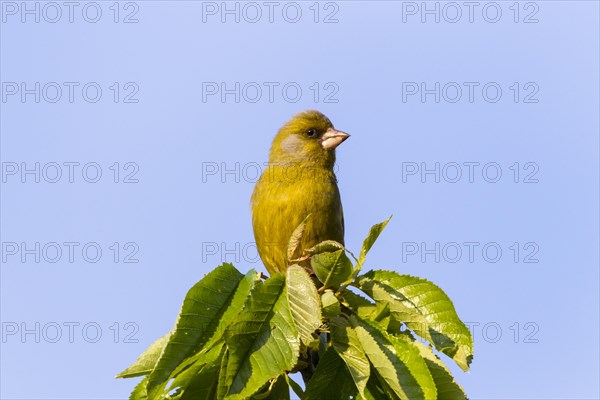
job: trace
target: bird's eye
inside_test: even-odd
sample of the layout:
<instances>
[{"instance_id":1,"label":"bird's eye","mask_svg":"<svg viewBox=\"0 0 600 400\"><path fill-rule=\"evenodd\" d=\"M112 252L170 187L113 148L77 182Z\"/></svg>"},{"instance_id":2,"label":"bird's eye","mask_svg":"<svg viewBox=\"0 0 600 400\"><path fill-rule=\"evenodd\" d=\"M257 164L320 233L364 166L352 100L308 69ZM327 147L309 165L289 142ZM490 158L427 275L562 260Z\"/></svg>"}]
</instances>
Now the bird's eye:
<instances>
[{"instance_id":1,"label":"bird's eye","mask_svg":"<svg viewBox=\"0 0 600 400\"><path fill-rule=\"evenodd\" d=\"M311 128L312 129L308 129L306 133L308 137L314 137L316 134L316 130Z\"/></svg>"}]
</instances>

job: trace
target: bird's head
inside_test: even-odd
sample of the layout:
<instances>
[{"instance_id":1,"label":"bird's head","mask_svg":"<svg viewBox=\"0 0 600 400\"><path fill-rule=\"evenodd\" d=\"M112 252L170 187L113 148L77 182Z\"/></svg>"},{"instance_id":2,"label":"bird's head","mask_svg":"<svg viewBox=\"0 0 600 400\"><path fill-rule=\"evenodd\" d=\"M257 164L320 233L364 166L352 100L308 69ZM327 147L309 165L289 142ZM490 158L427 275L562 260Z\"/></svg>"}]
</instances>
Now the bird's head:
<instances>
[{"instance_id":1,"label":"bird's head","mask_svg":"<svg viewBox=\"0 0 600 400\"><path fill-rule=\"evenodd\" d=\"M317 163L332 167L335 160L335 148L350 136L346 133L336 130L330 120L321 112L313 110L308 110L295 115L285 124L281 127L273 142L270 153L270 162L275 163Z\"/></svg>"}]
</instances>

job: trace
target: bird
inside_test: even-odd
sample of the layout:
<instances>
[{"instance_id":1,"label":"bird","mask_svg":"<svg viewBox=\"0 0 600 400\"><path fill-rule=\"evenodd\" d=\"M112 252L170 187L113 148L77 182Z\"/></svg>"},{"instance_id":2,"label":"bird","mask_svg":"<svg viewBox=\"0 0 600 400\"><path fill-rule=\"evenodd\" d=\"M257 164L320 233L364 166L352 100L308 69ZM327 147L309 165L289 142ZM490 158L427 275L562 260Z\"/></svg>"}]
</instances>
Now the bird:
<instances>
[{"instance_id":1,"label":"bird","mask_svg":"<svg viewBox=\"0 0 600 400\"><path fill-rule=\"evenodd\" d=\"M287 249L291 236L299 225L306 220L306 224L299 246L299 251L306 250L325 240L332 240L344 245L344 220L341 199L334 168L336 158L335 149L351 135L336 129L328 117L316 110L308 110L295 115L281 127L273 140L269 154L269 160L255 186L251 199L252 223L256 246L260 257L269 274L284 274L292 260L288 260Z\"/></svg>"}]
</instances>

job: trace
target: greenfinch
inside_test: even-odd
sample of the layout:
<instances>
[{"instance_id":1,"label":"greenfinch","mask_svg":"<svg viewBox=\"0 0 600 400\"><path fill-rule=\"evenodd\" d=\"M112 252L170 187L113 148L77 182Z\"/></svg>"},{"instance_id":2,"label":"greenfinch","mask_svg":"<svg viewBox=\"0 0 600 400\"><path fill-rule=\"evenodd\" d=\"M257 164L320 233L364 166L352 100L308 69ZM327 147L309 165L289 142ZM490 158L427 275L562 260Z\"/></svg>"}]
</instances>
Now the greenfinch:
<instances>
[{"instance_id":1,"label":"greenfinch","mask_svg":"<svg viewBox=\"0 0 600 400\"><path fill-rule=\"evenodd\" d=\"M334 240L344 245L344 222L342 206L334 168L336 147L348 138L348 134L335 129L329 119L322 113L314 110L310 110L295 115L280 128L272 143L269 156L269 162L257 182L252 195L251 202L253 229L258 252L269 274L285 273L289 263L287 251L290 238L296 228L306 219L306 225L298 248L300 252L326 240Z\"/></svg>"}]
</instances>

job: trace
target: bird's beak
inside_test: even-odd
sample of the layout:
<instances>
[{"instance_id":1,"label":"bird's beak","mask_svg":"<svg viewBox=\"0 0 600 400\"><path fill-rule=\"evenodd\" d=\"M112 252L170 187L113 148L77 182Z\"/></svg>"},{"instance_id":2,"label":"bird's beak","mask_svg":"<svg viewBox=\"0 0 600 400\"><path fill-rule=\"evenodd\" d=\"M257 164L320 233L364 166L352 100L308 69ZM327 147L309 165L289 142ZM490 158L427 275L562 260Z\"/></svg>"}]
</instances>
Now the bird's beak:
<instances>
[{"instance_id":1,"label":"bird's beak","mask_svg":"<svg viewBox=\"0 0 600 400\"><path fill-rule=\"evenodd\" d=\"M321 138L321 144L323 148L327 150L334 149L347 139L350 135L344 132L340 131L330 128L325 132Z\"/></svg>"}]
</instances>

